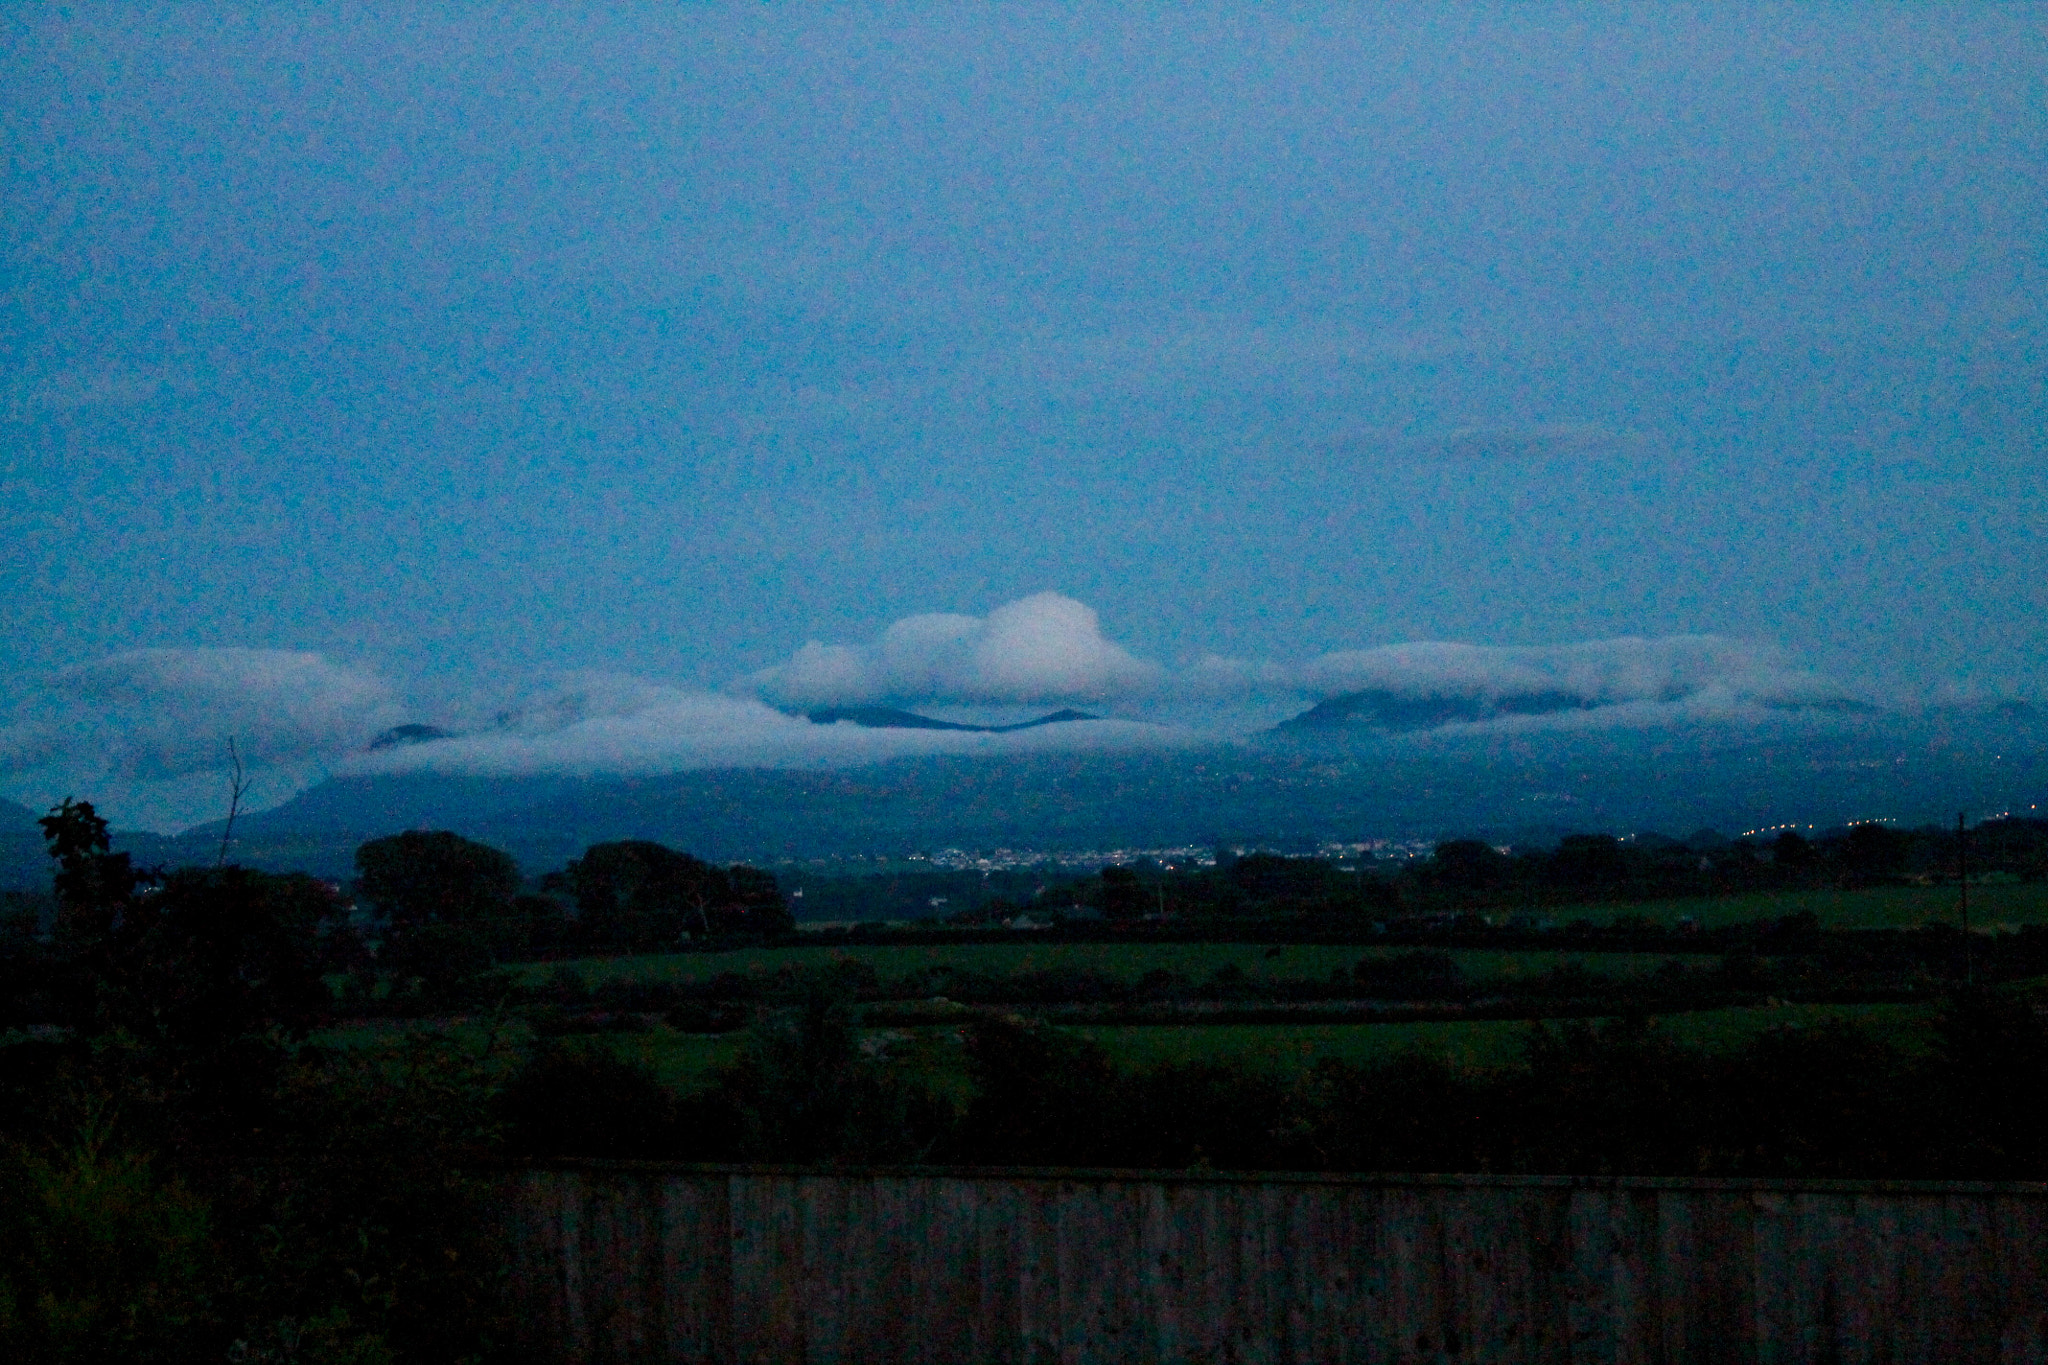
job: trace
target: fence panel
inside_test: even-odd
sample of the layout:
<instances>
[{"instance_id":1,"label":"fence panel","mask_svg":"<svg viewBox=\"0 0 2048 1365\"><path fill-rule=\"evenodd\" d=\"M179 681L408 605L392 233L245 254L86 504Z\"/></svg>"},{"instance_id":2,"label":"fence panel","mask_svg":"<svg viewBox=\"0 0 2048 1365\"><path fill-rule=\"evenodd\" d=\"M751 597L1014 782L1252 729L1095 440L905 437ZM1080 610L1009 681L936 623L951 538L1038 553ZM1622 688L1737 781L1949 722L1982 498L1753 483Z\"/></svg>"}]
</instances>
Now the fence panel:
<instances>
[{"instance_id":1,"label":"fence panel","mask_svg":"<svg viewBox=\"0 0 2048 1365\"><path fill-rule=\"evenodd\" d=\"M2048 1186L1474 1177L1313 1177L1114 1172L819 1171L584 1163L508 1174L501 1187L521 1349L544 1365L756 1365L1567 1365L1800 1365L1956 1361L2048 1365Z\"/></svg>"}]
</instances>

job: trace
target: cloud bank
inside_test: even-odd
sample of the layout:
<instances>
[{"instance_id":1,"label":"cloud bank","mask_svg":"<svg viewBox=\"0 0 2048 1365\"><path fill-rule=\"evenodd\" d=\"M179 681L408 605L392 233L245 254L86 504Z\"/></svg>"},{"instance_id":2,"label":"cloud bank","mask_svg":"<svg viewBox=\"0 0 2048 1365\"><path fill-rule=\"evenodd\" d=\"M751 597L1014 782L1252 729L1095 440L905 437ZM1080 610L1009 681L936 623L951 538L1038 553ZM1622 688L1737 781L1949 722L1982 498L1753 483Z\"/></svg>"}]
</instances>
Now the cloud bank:
<instances>
[{"instance_id":1,"label":"cloud bank","mask_svg":"<svg viewBox=\"0 0 2048 1365\"><path fill-rule=\"evenodd\" d=\"M230 741L252 780L248 805L282 801L319 779L334 764L407 715L392 688L380 679L309 652L235 648L129 650L15 685L0 721L0 794L36 807L73 795L100 803L120 825L169 831L224 814Z\"/></svg>"},{"instance_id":2,"label":"cloud bank","mask_svg":"<svg viewBox=\"0 0 2048 1365\"><path fill-rule=\"evenodd\" d=\"M333 663L316 653L218 647L214 649L145 649L126 652L67 669L45 679L18 704L12 723L0 729L0 773L42 764L61 754L85 770L152 781L221 768L231 739L247 763L279 767L333 756L358 746L405 714L391 689L379 679Z\"/></svg>"},{"instance_id":3,"label":"cloud bank","mask_svg":"<svg viewBox=\"0 0 2048 1365\"><path fill-rule=\"evenodd\" d=\"M1255 699L1306 705L1367 691L1391 699L1464 703L1441 711L1463 724L1615 709L1610 721L1655 719L1658 707L1675 707L1692 716L1769 709L1854 705L1859 699L1838 683L1792 665L1774 650L1719 636L1632 637L1549 646L1510 647L1441 642L1398 644L1334 652L1293 662L1205 657L1173 670L1144 661L1104 637L1093 610L1050 592L1001 607L987 617L919 616L899 621L866 646L808 643L786 662L743 679L737 689L789 710L882 703L905 705L1090 702L1139 715L1178 714ZM1584 725L1585 715L1543 723Z\"/></svg>"},{"instance_id":4,"label":"cloud bank","mask_svg":"<svg viewBox=\"0 0 2048 1365\"><path fill-rule=\"evenodd\" d=\"M0 792L31 803L73 793L108 801L128 821L164 829L219 816L227 740L232 736L267 800L279 801L331 773L648 774L730 766L843 766L930 754L984 755L1157 747L1246 738L1274 726L1430 731L1651 726L1853 709L1867 699L1762 647L1717 636L1628 638L1526 648L1431 642L1343 650L1292 662L1203 657L1178 668L1161 667L1107 638L1093 609L1047 592L998 607L986 616L924 615L902 619L865 644L808 643L783 663L714 691L601 672L565 673L478 708L470 718L414 712L384 680L312 653L249 649L142 649L102 658L33 682L0 725ZM925 713L1009 707L1008 721L1075 704L1103 717L1001 734L812 722L809 711L885 704Z\"/></svg>"},{"instance_id":5,"label":"cloud bank","mask_svg":"<svg viewBox=\"0 0 2048 1365\"><path fill-rule=\"evenodd\" d=\"M341 770L354 773L424 771L486 775L530 774L649 774L724 767L834 767L937 754L994 755L1080 749L1113 750L1187 743L1190 732L1126 719L1089 720L1008 733L914 729L874 729L851 723L818 724L750 697L668 688L613 678L594 684L586 677L544 695L501 725L464 735L352 756Z\"/></svg>"},{"instance_id":6,"label":"cloud bank","mask_svg":"<svg viewBox=\"0 0 2048 1365\"><path fill-rule=\"evenodd\" d=\"M1410 698L1467 698L1500 706L1516 698L1546 695L1573 699L1585 709L1633 703L1671 704L1685 702L1776 707L1827 706L1854 700L1844 688L1812 672L1789 667L1774 651L1718 636L1681 636L1658 638L1624 638L1547 647L1493 647L1453 643L1415 643L1331 653L1312 660L1294 670L1301 691L1324 698L1373 690Z\"/></svg>"},{"instance_id":7,"label":"cloud bank","mask_svg":"<svg viewBox=\"0 0 2048 1365\"><path fill-rule=\"evenodd\" d=\"M864 647L809 642L785 663L752 675L742 686L771 703L794 708L864 703L919 701L995 704L1102 702L1141 694L1157 686L1162 671L1104 638L1096 611L1070 598L1049 591L1006 604L983 618L942 613L901 619Z\"/></svg>"}]
</instances>

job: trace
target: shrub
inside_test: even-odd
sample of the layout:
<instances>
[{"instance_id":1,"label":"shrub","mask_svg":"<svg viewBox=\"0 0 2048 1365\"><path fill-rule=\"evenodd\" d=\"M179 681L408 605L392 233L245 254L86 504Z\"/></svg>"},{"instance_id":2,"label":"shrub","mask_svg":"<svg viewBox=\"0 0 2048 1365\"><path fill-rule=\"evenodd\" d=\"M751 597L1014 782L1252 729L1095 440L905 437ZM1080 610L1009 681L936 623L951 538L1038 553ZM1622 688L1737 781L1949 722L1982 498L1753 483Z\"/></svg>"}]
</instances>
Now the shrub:
<instances>
[{"instance_id":1,"label":"shrub","mask_svg":"<svg viewBox=\"0 0 2048 1365\"><path fill-rule=\"evenodd\" d=\"M30 1365L107 1360L172 1362L200 1358L198 1345L212 1310L207 1204L176 1181L159 1178L147 1156L112 1150L105 1126L95 1125L55 1156L38 1156L16 1146L0 1151L0 1345L9 1359Z\"/></svg>"}]
</instances>

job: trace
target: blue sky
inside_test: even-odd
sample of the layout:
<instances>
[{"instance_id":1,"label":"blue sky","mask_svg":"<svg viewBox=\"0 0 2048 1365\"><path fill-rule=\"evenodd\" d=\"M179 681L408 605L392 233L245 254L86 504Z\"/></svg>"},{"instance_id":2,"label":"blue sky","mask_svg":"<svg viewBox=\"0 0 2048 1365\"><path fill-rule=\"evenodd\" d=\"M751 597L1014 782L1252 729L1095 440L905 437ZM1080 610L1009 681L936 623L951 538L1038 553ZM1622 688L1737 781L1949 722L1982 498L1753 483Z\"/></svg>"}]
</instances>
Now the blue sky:
<instances>
[{"instance_id":1,"label":"blue sky","mask_svg":"<svg viewBox=\"0 0 2048 1365\"><path fill-rule=\"evenodd\" d=\"M1157 7L669 6L506 16L468 10L19 7L0 17L0 347L0 570L9 606L0 651L20 727L54 678L134 649L292 651L389 690L378 716L468 715L547 677L602 672L684 690L726 687L818 643L862 648L897 620L935 613L981 617L1046 591L1086 604L1115 648L1172 671L1213 655L1297 669L1326 654L1415 641L1543 648L1618 637L1720 636L1863 690L2036 695L2048 624L2041 560L2048 409L2048 37L2038 7ZM195 723L246 725L248 697Z\"/></svg>"}]
</instances>

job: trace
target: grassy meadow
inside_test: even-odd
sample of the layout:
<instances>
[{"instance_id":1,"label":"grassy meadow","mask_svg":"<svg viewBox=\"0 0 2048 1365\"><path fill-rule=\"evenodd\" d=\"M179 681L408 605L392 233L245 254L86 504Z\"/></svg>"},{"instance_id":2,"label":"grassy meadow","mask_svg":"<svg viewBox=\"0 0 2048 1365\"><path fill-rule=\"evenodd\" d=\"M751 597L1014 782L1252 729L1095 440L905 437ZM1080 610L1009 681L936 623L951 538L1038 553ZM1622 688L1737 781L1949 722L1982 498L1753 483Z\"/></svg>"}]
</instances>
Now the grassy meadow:
<instances>
[{"instance_id":1,"label":"grassy meadow","mask_svg":"<svg viewBox=\"0 0 2048 1365\"><path fill-rule=\"evenodd\" d=\"M824 968L846 960L864 963L887 981L939 966L1001 976L1054 971L1086 971L1134 982L1160 969L1199 982L1226 966L1234 966L1251 978L1325 979L1338 968L1351 968L1363 958L1396 956L1414 949L1345 945L1272 945L1225 943L1066 943L1047 942L745 948L731 951L582 959L565 964L593 986L612 981L704 982L725 973L745 974ZM1475 979L1540 973L1559 963L1576 962L1609 974L1622 975L1652 970L1667 959L1661 954L1460 950L1451 953L1463 973ZM537 964L523 969L528 983L537 984L558 969L557 964Z\"/></svg>"},{"instance_id":2,"label":"grassy meadow","mask_svg":"<svg viewBox=\"0 0 2048 1365\"><path fill-rule=\"evenodd\" d=\"M1068 1030L1101 1045L1119 1066L1134 1071L1164 1063L1216 1063L1290 1076L1327 1059L1363 1065L1413 1052L1435 1055L1456 1065L1482 1068L1511 1063L1520 1056L1532 1026L1522 1020L1463 1020L1358 1024L1279 1024L1136 1026L1078 1026ZM1788 1005L1686 1013L1657 1018L1652 1026L1679 1043L1715 1050L1738 1048L1772 1027L1812 1027L1833 1019L1872 1028L1909 1046L1924 1034L1930 1005ZM663 1083L686 1092L704 1085L735 1056L741 1036L689 1034L661 1026L644 1033L599 1035L619 1055L645 1063ZM867 1030L866 1040L902 1066L965 1096L965 1062L957 1025Z\"/></svg>"},{"instance_id":3,"label":"grassy meadow","mask_svg":"<svg viewBox=\"0 0 2048 1365\"><path fill-rule=\"evenodd\" d=\"M1347 945L1266 945L1242 943L964 943L955 944L834 945L742 948L729 951L591 958L566 963L593 986L609 981L704 981L720 975L825 967L839 961L863 962L885 979L898 979L923 969L947 967L999 975L1079 969L1134 981L1158 969L1201 982L1227 964L1254 978L1320 979L1365 957L1393 955L1410 949ZM1603 926L1620 917L1640 917L1671 926L1687 916L1704 928L1810 912L1827 928L1902 928L1956 920L1957 888L1907 886L1679 900L1628 905L1590 905L1546 910L1542 918L1560 925L1583 919ZM1475 981L1542 973L1566 961L1609 975L1622 976L1651 971L1667 959L1662 954L1527 950L1457 950L1452 953L1465 977ZM1970 890L1972 926L2009 928L2048 922L2048 884L1973 885ZM536 985L558 966L537 963L522 970Z\"/></svg>"},{"instance_id":4,"label":"grassy meadow","mask_svg":"<svg viewBox=\"0 0 2048 1365\"><path fill-rule=\"evenodd\" d=\"M1043 942L755 947L722 952L626 956L534 964L517 969L534 986L566 967L592 986L614 981L703 982L727 973L765 975L859 961L888 981L940 966L996 975L1082 970L1133 982L1160 970L1198 983L1231 966L1253 980L1280 978L1318 980L1365 959L1414 951L1407 947L1234 943L1081 943ZM1135 1070L1161 1063L1217 1062L1289 1074L1328 1058L1361 1064L1413 1051L1435 1054L1460 1065L1483 1067L1511 1062L1523 1047L1531 1025L1518 1019L1411 1022L1128 1025L1074 1026L1074 1031L1102 1045L1118 1064ZM1559 925L1583 918L1603 925L1624 914L1672 924L1687 915L1704 927L1809 912L1833 928L1908 927L1955 917L1954 887L1886 887L1615 906L1592 905L1546 912ZM1877 1029L1911 1048L1924 1034L1932 1005L1785 1005L1678 1013L1657 1019L1655 1026L1677 1042L1717 1049L1740 1047L1762 1030L1838 1019ZM735 1057L741 1035L688 1033L658 1023L645 1031L596 1034L603 1046L647 1065L662 1082L684 1091L699 1087ZM1524 950L1457 950L1450 952L1468 983L1513 983L1571 963L1615 979L1649 974L1670 959L1655 953ZM868 1045L947 1088L965 1084L958 1025L937 1024L868 1030ZM1971 887L1972 923L1982 929L2048 922L2048 886L2009 884ZM329 1032L327 1040L344 1044L365 1042L400 1026L372 1024ZM2048 982L2028 982L2011 989L2048 999Z\"/></svg>"}]
</instances>

